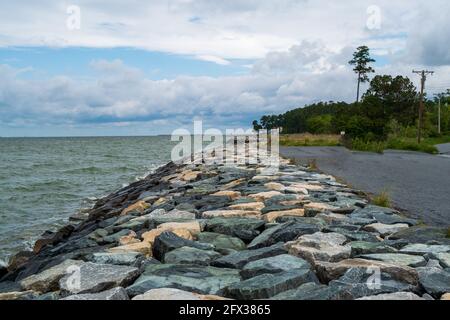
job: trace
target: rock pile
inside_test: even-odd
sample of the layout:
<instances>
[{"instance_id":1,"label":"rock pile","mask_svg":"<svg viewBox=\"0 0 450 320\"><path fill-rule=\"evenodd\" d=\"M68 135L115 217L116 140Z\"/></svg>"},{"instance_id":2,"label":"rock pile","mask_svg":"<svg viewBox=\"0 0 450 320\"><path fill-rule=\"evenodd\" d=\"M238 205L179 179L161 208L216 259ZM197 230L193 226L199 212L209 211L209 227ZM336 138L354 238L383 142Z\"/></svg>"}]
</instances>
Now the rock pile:
<instances>
[{"instance_id":1,"label":"rock pile","mask_svg":"<svg viewBox=\"0 0 450 320\"><path fill-rule=\"evenodd\" d=\"M450 288L450 242L444 229L424 226L394 210L370 205L360 193L338 182L331 176L320 174L282 160L278 171L271 171L260 165L230 166L215 164L182 165L171 163L159 169L153 174L98 201L87 217L55 232L48 232L36 243L33 252L21 252L12 258L8 267L0 270L0 299L134 300L173 299L206 300L229 299L360 299L371 300L390 299L448 299Z\"/></svg>"}]
</instances>

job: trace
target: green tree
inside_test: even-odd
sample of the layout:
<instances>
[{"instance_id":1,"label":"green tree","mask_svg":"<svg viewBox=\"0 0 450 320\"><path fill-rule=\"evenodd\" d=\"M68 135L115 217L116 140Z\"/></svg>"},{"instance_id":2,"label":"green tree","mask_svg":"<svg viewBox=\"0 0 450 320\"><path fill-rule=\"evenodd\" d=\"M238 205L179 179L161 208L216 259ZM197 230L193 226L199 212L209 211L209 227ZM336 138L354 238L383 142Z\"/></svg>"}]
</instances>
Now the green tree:
<instances>
[{"instance_id":1,"label":"green tree","mask_svg":"<svg viewBox=\"0 0 450 320\"><path fill-rule=\"evenodd\" d=\"M371 80L369 88L363 97L362 107L365 115L373 119L381 119L387 122L393 118L404 126L414 125L416 120L417 108L416 104L417 98L417 92L415 86L408 77L397 76L393 77L389 75L377 75Z\"/></svg>"},{"instance_id":2,"label":"green tree","mask_svg":"<svg viewBox=\"0 0 450 320\"><path fill-rule=\"evenodd\" d=\"M262 129L263 129L261 125L259 124L257 120L254 120L252 123L253 129L258 132Z\"/></svg>"},{"instance_id":3,"label":"green tree","mask_svg":"<svg viewBox=\"0 0 450 320\"><path fill-rule=\"evenodd\" d=\"M376 71L368 64L375 62L375 60L370 57L369 48L366 46L359 46L353 55L353 59L349 61L349 64L354 66L353 70L358 76L357 93L357 97L356 102L359 103L360 91L360 83L364 83L369 81L368 73L372 73Z\"/></svg>"}]
</instances>

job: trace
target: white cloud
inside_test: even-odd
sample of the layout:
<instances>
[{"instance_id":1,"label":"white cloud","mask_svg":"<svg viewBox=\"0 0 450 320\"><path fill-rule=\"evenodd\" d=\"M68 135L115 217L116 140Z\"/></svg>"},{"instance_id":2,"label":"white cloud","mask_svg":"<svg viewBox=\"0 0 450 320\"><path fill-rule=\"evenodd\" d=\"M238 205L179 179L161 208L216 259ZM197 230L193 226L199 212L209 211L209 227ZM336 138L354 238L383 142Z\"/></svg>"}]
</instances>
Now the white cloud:
<instances>
[{"instance_id":1,"label":"white cloud","mask_svg":"<svg viewBox=\"0 0 450 320\"><path fill-rule=\"evenodd\" d=\"M420 0L376 1L381 11L381 26L379 30L368 30L366 26L368 17L367 8L375 3L371 0L357 0L339 1L317 0L313 1L301 0L234 0L220 1L198 0L127 1L111 0L107 2L80 0L75 3L81 8L81 30L69 30L66 26L68 3L47 0L39 1L26 0L18 2L1 2L0 7L0 46L75 46L98 47L130 47L188 55L222 64L231 59L260 59L272 51L284 51L303 41L321 41L336 52L347 46L355 46L367 40L376 51L382 54L404 50L406 46L405 39L399 38L398 34L415 34L418 39L426 40L427 35L440 38L448 36L443 27L440 33L434 33L441 27L448 26L447 12L450 4L445 0L426 2ZM435 17L443 17L441 21Z\"/></svg>"}]
</instances>

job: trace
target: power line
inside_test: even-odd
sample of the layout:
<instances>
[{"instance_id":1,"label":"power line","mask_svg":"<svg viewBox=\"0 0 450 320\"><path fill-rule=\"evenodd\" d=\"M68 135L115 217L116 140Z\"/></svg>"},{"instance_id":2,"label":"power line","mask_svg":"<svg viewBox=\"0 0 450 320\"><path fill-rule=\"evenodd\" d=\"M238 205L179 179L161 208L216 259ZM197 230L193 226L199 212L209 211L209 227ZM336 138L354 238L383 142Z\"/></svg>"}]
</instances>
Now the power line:
<instances>
[{"instance_id":1,"label":"power line","mask_svg":"<svg viewBox=\"0 0 450 320\"><path fill-rule=\"evenodd\" d=\"M413 70L413 73L418 74L421 76L421 88L420 97L419 114L418 135L418 142L420 145L421 141L422 132L423 124L424 102L424 94L425 84L427 77L428 74L432 75L433 73L434 75L434 71L430 71L426 70L418 71Z\"/></svg>"}]
</instances>

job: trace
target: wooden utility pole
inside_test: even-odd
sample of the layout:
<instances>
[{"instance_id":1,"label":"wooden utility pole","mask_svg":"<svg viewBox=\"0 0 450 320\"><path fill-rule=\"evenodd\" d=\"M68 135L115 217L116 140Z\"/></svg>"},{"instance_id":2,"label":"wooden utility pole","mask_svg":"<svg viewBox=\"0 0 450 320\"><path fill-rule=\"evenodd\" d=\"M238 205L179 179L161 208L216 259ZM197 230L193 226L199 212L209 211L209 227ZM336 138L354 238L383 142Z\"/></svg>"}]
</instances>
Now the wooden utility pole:
<instances>
[{"instance_id":1,"label":"wooden utility pole","mask_svg":"<svg viewBox=\"0 0 450 320\"><path fill-rule=\"evenodd\" d=\"M425 85L426 79L428 74L434 74L434 71L426 71L428 70L417 71L413 70L413 73L422 75L421 76L421 86L420 95L419 110L419 114L418 135L418 142L420 145L421 141L422 135L424 107L424 95Z\"/></svg>"}]
</instances>

